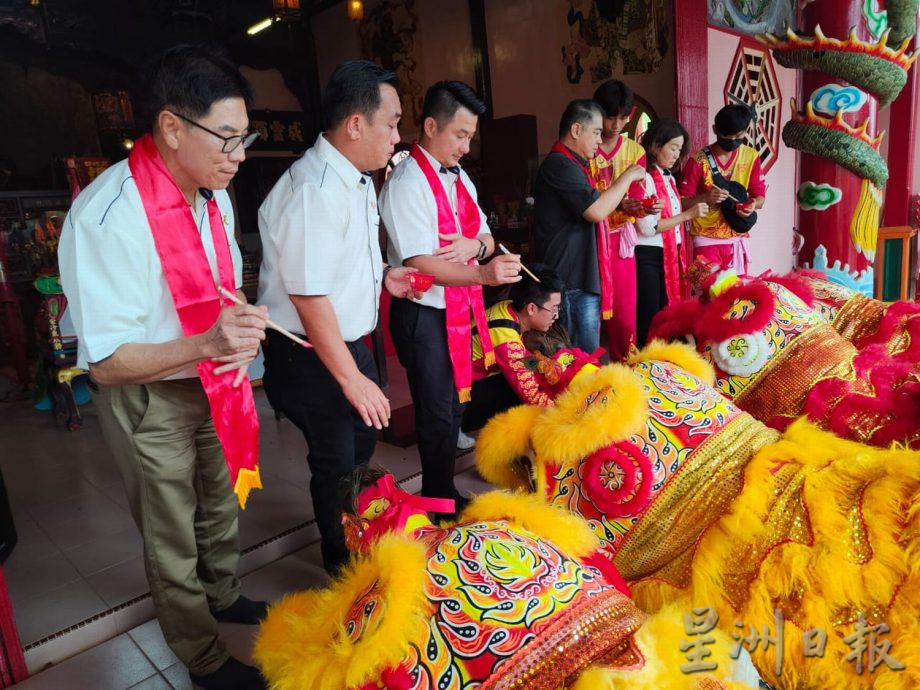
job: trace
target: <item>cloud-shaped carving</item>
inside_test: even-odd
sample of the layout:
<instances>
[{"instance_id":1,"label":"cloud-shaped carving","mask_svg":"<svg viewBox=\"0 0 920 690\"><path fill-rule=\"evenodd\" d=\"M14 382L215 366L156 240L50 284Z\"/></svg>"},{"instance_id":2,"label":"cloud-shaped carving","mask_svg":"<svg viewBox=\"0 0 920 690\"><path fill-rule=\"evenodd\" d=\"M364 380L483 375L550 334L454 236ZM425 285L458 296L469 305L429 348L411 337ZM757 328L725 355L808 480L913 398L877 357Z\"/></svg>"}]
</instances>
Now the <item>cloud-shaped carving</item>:
<instances>
[{"instance_id":1,"label":"cloud-shaped carving","mask_svg":"<svg viewBox=\"0 0 920 690\"><path fill-rule=\"evenodd\" d=\"M822 211L839 202L842 198L842 194L841 190L826 183L816 184L810 181L805 181L799 187L797 194L797 200L799 207L803 210L815 210Z\"/></svg>"},{"instance_id":2,"label":"cloud-shaped carving","mask_svg":"<svg viewBox=\"0 0 920 690\"><path fill-rule=\"evenodd\" d=\"M854 86L843 86L836 84L827 84L815 90L811 95L810 100L814 109L823 114L833 116L839 111L846 112L856 111L864 105L868 98L867 94Z\"/></svg>"}]
</instances>

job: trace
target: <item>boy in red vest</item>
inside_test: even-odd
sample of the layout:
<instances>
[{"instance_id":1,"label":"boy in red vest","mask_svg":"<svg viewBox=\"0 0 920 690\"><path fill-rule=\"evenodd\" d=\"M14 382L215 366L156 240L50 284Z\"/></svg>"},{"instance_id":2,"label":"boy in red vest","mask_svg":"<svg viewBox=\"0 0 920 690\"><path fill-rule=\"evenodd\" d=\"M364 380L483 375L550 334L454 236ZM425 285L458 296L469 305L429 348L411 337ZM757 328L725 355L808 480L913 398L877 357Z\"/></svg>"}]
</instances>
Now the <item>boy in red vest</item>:
<instances>
[{"instance_id":1,"label":"boy in red vest","mask_svg":"<svg viewBox=\"0 0 920 690\"><path fill-rule=\"evenodd\" d=\"M734 104L722 108L716 115L713 128L716 139L715 143L695 153L686 163L679 189L685 209L704 201L711 209L709 213L690 222L690 234L693 239L695 256L703 256L707 261L718 264L724 269L733 268L740 276L747 273L749 258L747 232L739 232L730 225L721 205L727 202L734 206L736 214L743 219L750 218L756 210L762 208L765 201L766 186L757 151L743 143L753 117L751 109L746 105ZM736 183L746 190L747 199L740 199L723 188L728 182Z\"/></svg>"}]
</instances>

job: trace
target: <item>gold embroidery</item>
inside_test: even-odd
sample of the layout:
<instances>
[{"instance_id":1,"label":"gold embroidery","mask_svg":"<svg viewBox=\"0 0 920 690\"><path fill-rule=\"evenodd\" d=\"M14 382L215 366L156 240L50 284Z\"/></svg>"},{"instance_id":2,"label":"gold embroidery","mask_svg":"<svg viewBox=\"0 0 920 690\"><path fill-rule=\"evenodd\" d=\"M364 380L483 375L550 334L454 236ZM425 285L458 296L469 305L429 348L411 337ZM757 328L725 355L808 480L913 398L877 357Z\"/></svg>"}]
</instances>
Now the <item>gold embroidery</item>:
<instances>
[{"instance_id":1,"label":"gold embroidery","mask_svg":"<svg viewBox=\"0 0 920 690\"><path fill-rule=\"evenodd\" d=\"M744 469L756 451L780 437L778 433L745 414L727 423L721 432L712 436L694 452L662 489L653 503L632 528L614 561L623 575L630 580L654 575L663 578L662 571L671 563L667 579L683 587L689 582L689 558L676 568L671 562L683 555L689 556L700 535L726 512L742 488Z\"/></svg>"},{"instance_id":2,"label":"gold embroidery","mask_svg":"<svg viewBox=\"0 0 920 690\"><path fill-rule=\"evenodd\" d=\"M827 324L809 330L790 342L786 348L778 353L767 369L743 391L735 397L735 402L758 419L769 420L777 416L797 416L803 408L807 395L816 384L825 379L836 378L853 381L855 377L853 362L856 352L854 345L841 337L834 327Z\"/></svg>"}]
</instances>

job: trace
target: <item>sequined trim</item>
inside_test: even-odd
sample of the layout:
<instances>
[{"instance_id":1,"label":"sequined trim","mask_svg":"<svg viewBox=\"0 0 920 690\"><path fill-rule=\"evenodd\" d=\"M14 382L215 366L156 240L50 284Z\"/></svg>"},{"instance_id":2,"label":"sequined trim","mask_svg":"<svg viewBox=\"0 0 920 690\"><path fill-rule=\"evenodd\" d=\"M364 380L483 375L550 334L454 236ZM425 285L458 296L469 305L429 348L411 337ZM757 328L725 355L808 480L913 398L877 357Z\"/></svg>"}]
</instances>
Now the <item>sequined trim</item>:
<instances>
[{"instance_id":1,"label":"sequined trim","mask_svg":"<svg viewBox=\"0 0 920 690\"><path fill-rule=\"evenodd\" d=\"M876 332L887 306L881 302L857 293L850 298L837 313L832 323L836 330L846 339L853 342Z\"/></svg>"},{"instance_id":2,"label":"sequined trim","mask_svg":"<svg viewBox=\"0 0 920 690\"><path fill-rule=\"evenodd\" d=\"M734 399L735 403L758 419L766 421L778 416L796 416L800 414L807 395L818 382L831 377L854 381L855 373L853 362L856 352L854 345L845 339L829 324L809 330L790 342L786 348L779 352L760 377Z\"/></svg>"},{"instance_id":3,"label":"sequined trim","mask_svg":"<svg viewBox=\"0 0 920 690\"><path fill-rule=\"evenodd\" d=\"M556 690L570 682L582 671L596 660L602 659L623 671L644 666L644 660L631 638L647 617L633 603L618 591L608 590L583 602L558 617L540 634L539 638L517 652L480 686L481 690L509 690L513 688L532 690ZM624 668L620 659L624 653L629 666Z\"/></svg>"},{"instance_id":4,"label":"sequined trim","mask_svg":"<svg viewBox=\"0 0 920 690\"><path fill-rule=\"evenodd\" d=\"M738 566L725 573L723 583L725 595L735 611L740 611L749 597L749 587L760 571L764 560L771 551L781 544L790 541L806 544L813 543L810 518L802 496L805 474L799 464L788 463L778 467L773 473L773 491L775 498L764 521L766 531L758 538L739 542L735 545L736 557L728 559ZM801 601L806 592L792 594L792 601L784 602L783 611L793 618L797 615Z\"/></svg>"},{"instance_id":5,"label":"sequined trim","mask_svg":"<svg viewBox=\"0 0 920 690\"><path fill-rule=\"evenodd\" d=\"M742 489L744 468L760 447L778 440L779 434L747 415L741 415L725 425L721 432L710 437L694 452L662 489L652 504L631 529L615 559L615 563L627 580L653 576L662 577L679 587L689 584L689 558L696 543L705 530L724 515Z\"/></svg>"}]
</instances>

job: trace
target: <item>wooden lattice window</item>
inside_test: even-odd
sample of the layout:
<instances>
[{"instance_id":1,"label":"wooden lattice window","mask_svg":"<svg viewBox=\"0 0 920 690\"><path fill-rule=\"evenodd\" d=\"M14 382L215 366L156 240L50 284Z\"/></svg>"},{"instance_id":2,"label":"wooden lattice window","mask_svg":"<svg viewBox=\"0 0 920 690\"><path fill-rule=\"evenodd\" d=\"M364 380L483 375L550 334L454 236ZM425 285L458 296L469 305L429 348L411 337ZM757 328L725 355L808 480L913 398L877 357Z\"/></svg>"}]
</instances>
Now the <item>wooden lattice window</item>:
<instances>
[{"instance_id":1,"label":"wooden lattice window","mask_svg":"<svg viewBox=\"0 0 920 690\"><path fill-rule=\"evenodd\" d=\"M744 142L758 151L764 173L770 169L777 159L780 136L780 122L782 98L772 57L769 52L754 44L741 40L730 67L724 91L725 103L743 103L756 106L757 118L748 131Z\"/></svg>"}]
</instances>

